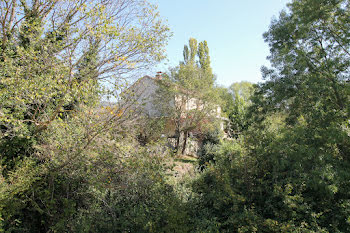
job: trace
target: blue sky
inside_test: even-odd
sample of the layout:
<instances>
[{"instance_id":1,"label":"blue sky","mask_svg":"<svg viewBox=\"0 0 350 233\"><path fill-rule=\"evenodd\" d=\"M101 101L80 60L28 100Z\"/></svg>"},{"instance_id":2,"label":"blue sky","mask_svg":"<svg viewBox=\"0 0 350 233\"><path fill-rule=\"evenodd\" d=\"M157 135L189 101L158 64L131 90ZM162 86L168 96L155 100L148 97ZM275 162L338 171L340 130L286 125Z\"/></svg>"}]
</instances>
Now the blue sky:
<instances>
[{"instance_id":1,"label":"blue sky","mask_svg":"<svg viewBox=\"0 0 350 233\"><path fill-rule=\"evenodd\" d=\"M211 61L213 71L217 76L217 83L228 86L234 82L244 81L257 82L261 81L260 66L269 64L266 58L269 54L269 50L268 46L263 39L262 34L267 31L273 16L278 17L279 12L286 7L288 0L183 0L152 0L158 5L161 16L168 21L168 25L173 33L173 37L171 38L167 47L168 61L161 64L157 69L166 71L168 66L176 66L182 58L182 52L184 44L187 44L189 38L194 36L198 41L207 40L210 51Z\"/></svg>"}]
</instances>

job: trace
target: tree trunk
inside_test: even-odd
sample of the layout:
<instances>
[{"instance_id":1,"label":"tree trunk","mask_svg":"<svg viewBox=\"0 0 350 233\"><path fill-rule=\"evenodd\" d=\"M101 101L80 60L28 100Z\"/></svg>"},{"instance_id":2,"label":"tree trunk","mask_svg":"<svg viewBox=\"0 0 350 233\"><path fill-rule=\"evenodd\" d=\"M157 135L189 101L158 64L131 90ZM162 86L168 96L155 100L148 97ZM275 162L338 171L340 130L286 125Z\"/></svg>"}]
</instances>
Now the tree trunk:
<instances>
[{"instance_id":1,"label":"tree trunk","mask_svg":"<svg viewBox=\"0 0 350 233\"><path fill-rule=\"evenodd\" d=\"M182 153L180 154L184 155L186 148L187 140L188 136L188 132L186 132L188 131L184 132L184 138L183 142Z\"/></svg>"},{"instance_id":2,"label":"tree trunk","mask_svg":"<svg viewBox=\"0 0 350 233\"><path fill-rule=\"evenodd\" d=\"M175 146L175 154L178 154L180 145L180 135L181 137L180 132L177 132L176 134L177 136Z\"/></svg>"}]
</instances>

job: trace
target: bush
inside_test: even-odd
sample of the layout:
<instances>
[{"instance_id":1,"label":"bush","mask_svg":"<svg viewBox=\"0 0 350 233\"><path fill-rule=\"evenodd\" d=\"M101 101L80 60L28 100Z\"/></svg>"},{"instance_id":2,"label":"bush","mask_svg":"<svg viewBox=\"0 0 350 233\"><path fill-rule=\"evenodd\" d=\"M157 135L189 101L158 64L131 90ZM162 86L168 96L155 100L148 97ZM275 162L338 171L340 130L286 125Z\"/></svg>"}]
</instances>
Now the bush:
<instances>
[{"instance_id":1,"label":"bush","mask_svg":"<svg viewBox=\"0 0 350 233\"><path fill-rule=\"evenodd\" d=\"M198 162L200 166L202 170L208 163L214 162L214 158L216 153L219 148L219 146L221 143L222 133L220 129L216 128L216 129L210 131L205 134L202 140L202 144L201 147L198 152L199 158Z\"/></svg>"},{"instance_id":2,"label":"bush","mask_svg":"<svg viewBox=\"0 0 350 233\"><path fill-rule=\"evenodd\" d=\"M193 183L193 191L198 194L198 199L193 201L198 217L198 224L203 224L197 230L201 232L230 232L234 231L241 232L348 232L350 228L349 221L344 221L350 212L349 197L350 186L345 181L350 178L348 172L349 162L341 157L341 153L335 149L334 144L323 142L324 137L316 137L320 132L301 125L297 125L293 128L284 128L263 130L251 129L240 142L225 143L217 148L214 157L215 163L210 163L198 179ZM340 141L342 133L338 132Z\"/></svg>"}]
</instances>

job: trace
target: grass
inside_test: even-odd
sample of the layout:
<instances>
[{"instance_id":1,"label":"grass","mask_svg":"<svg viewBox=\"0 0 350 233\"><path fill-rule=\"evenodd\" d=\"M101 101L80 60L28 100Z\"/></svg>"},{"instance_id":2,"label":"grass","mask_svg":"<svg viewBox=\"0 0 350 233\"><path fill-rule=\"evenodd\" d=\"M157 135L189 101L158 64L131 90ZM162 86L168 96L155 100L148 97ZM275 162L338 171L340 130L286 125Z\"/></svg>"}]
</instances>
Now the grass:
<instances>
[{"instance_id":1,"label":"grass","mask_svg":"<svg viewBox=\"0 0 350 233\"><path fill-rule=\"evenodd\" d=\"M167 162L169 162L170 168L167 173L170 182L177 182L183 178L185 176L190 176L194 175L195 169L197 165L197 158L190 155L182 155L180 156L176 156L172 158Z\"/></svg>"},{"instance_id":2,"label":"grass","mask_svg":"<svg viewBox=\"0 0 350 233\"><path fill-rule=\"evenodd\" d=\"M189 156L182 156L180 157L176 158L175 157L174 162L186 163L190 163L193 164L197 162L197 158Z\"/></svg>"}]
</instances>

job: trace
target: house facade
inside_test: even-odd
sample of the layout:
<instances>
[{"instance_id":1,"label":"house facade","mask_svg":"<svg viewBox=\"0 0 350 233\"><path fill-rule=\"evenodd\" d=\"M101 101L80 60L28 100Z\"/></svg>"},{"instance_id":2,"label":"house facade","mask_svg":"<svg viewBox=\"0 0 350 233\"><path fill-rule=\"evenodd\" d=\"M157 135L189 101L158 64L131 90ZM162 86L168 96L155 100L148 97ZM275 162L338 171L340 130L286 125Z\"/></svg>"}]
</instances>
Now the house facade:
<instances>
[{"instance_id":1,"label":"house facade","mask_svg":"<svg viewBox=\"0 0 350 233\"><path fill-rule=\"evenodd\" d=\"M169 109L182 109L178 112L182 115L178 117L185 121L189 116L188 112L195 111L206 111L206 114L216 118L216 120L219 120L221 130L224 130L224 123L226 119L221 116L221 106L215 105L209 112L205 107L203 103L202 105L200 98L196 98L195 94L188 94L186 90L180 91L173 98L169 99L163 99L159 97L159 89L162 88L162 78L160 74L155 77L145 76L136 81L127 91L124 95L124 99L129 102L133 102L133 109L139 113L151 118L167 117L165 111L161 110L164 105ZM170 135L175 133L174 130L175 126L172 125L170 118L169 121L165 128L167 129L167 134Z\"/></svg>"}]
</instances>

